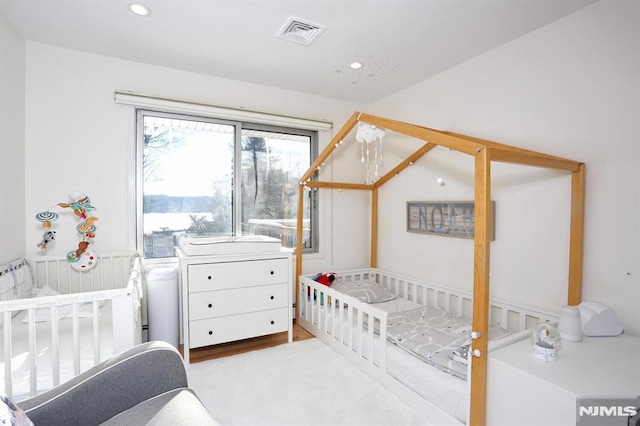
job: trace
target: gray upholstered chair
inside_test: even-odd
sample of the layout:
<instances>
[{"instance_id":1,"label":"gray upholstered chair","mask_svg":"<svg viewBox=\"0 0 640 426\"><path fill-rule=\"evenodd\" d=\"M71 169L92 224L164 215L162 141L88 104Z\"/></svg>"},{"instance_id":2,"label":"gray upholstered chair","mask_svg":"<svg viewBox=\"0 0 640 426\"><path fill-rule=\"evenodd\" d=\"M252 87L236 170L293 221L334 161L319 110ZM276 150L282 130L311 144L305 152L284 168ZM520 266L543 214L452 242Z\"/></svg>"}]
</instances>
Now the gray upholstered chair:
<instances>
[{"instance_id":1,"label":"gray upholstered chair","mask_svg":"<svg viewBox=\"0 0 640 426\"><path fill-rule=\"evenodd\" d=\"M69 381L41 394L19 402L18 405L36 426L111 425L216 425L217 423L192 390L188 388L185 366L181 356L174 347L164 342L150 342L135 347L112 357Z\"/></svg>"}]
</instances>

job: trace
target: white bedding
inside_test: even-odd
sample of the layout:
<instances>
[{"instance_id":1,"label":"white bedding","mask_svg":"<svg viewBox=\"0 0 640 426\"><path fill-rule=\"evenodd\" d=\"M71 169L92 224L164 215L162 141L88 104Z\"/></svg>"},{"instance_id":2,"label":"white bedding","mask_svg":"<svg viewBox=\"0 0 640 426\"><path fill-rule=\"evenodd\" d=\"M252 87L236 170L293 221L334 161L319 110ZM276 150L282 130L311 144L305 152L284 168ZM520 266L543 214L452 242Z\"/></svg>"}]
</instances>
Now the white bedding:
<instances>
[{"instance_id":1,"label":"white bedding","mask_svg":"<svg viewBox=\"0 0 640 426\"><path fill-rule=\"evenodd\" d=\"M28 324L22 320L27 315L26 311L15 316L12 320L12 377L13 399L18 401L29 396L29 375L30 363L29 359ZM53 386L53 380L51 332L51 321L43 321L47 315L37 315L41 322L36 323L37 342L36 353L38 377L37 386L38 392L49 389ZM66 317L59 321L59 337L60 383L68 380L74 376L73 335L73 320ZM94 348L93 318L86 316L87 312L84 307L80 309L79 322L80 372L85 371L95 365ZM113 354L113 334L111 300L99 307L99 361L105 360ZM4 389L5 375L4 362L0 362L0 372L2 379L1 388ZM4 339L0 343L0 354L4 351Z\"/></svg>"},{"instance_id":2,"label":"white bedding","mask_svg":"<svg viewBox=\"0 0 640 426\"><path fill-rule=\"evenodd\" d=\"M387 372L393 377L458 420L465 423L469 405L468 382L443 371L410 354L405 350L390 342L387 342ZM403 312L422 307L422 305L400 298L377 304L375 306L390 313Z\"/></svg>"},{"instance_id":3,"label":"white bedding","mask_svg":"<svg viewBox=\"0 0 640 426\"><path fill-rule=\"evenodd\" d=\"M42 307L35 309L34 313L36 322L50 322L52 307ZM93 313L93 302L86 302L78 305L78 317L83 318L92 317ZM58 319L69 319L73 317L73 305L60 305L56 311ZM60 293L45 285L43 288L34 290L34 298L53 296L60 295ZM28 315L22 315L22 323L28 323ZM102 300L97 303L101 308L107 301Z\"/></svg>"},{"instance_id":4,"label":"white bedding","mask_svg":"<svg viewBox=\"0 0 640 426\"><path fill-rule=\"evenodd\" d=\"M431 306L421 306L417 308L388 314L388 334L389 340L418 358L448 373L466 380L467 376L467 360L461 356L456 357L456 351L467 353L471 340L471 321L448 313L442 309ZM495 341L513 334L498 326L489 326L489 341Z\"/></svg>"},{"instance_id":5,"label":"white bedding","mask_svg":"<svg viewBox=\"0 0 640 426\"><path fill-rule=\"evenodd\" d=\"M311 276L301 276L300 286L299 315L300 324L328 345L351 361L369 375L378 379L401 398L405 398L408 404L448 424L454 419L464 424L469 410L469 383L461 377L470 370L463 355L466 345L453 346L468 341L470 325L464 321L458 323L445 316L434 315L450 325L449 333L455 340L448 343L437 337L435 348L425 347L423 353L413 354L389 341L400 334L389 325L399 316L402 323L405 312L425 306L443 305L466 317L471 316L473 301L472 294L413 278L398 275L374 268L335 272L337 282L363 280L387 287L399 297L388 302L371 304L340 293L334 289L314 282ZM497 300L490 300L490 351L529 338L528 328L539 322L558 321L554 314ZM419 340L424 337L428 343L432 343L423 323L401 325L408 330L408 339L417 338L413 346L419 349L422 344ZM453 361L463 369L453 372L451 366ZM422 314L418 312L408 315L409 322ZM386 341L381 343L379 334L385 331ZM429 353L435 366L423 361L425 357L429 360ZM496 336L491 330L495 326L500 329ZM375 323L370 327L371 318L376 318ZM382 320L387 327L380 328ZM383 358L386 370L382 371Z\"/></svg>"},{"instance_id":6,"label":"white bedding","mask_svg":"<svg viewBox=\"0 0 640 426\"><path fill-rule=\"evenodd\" d=\"M405 351L392 343L387 343L387 372L397 380L459 421L465 423L469 406L469 396L468 383L464 380L453 376L409 354Z\"/></svg>"},{"instance_id":7,"label":"white bedding","mask_svg":"<svg viewBox=\"0 0 640 426\"><path fill-rule=\"evenodd\" d=\"M440 370L415 356L391 342L387 342L387 373L422 397L431 402L453 417L465 424L469 405L468 383L462 379ZM389 313L403 312L423 307L419 304L402 298L397 298L392 300L375 304L374 306ZM329 309L334 314L325 319L323 305L314 304L320 313L320 321L327 321L329 330L333 328L333 321L340 313L338 309ZM370 349L368 342L362 341L363 352L367 354ZM374 349L374 364L379 356ZM346 329L342 331L346 337L350 330ZM374 338L378 338L377 334Z\"/></svg>"}]
</instances>

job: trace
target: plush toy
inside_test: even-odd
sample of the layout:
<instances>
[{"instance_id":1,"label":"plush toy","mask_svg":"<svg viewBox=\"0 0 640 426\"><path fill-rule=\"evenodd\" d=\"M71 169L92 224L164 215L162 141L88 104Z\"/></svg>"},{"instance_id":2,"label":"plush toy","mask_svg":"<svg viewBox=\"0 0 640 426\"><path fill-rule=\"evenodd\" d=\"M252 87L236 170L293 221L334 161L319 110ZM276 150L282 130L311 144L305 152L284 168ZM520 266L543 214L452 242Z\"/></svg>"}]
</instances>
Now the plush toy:
<instances>
[{"instance_id":1,"label":"plush toy","mask_svg":"<svg viewBox=\"0 0 640 426\"><path fill-rule=\"evenodd\" d=\"M326 286L331 286L331 283L335 280L336 276L336 272L331 272L329 273L324 274L322 273L318 273L313 279L313 280L322 284Z\"/></svg>"},{"instance_id":2,"label":"plush toy","mask_svg":"<svg viewBox=\"0 0 640 426\"><path fill-rule=\"evenodd\" d=\"M89 197L79 192L71 192L69 196L71 203L58 203L58 206L64 208L71 208L76 216L82 219L87 219L87 211L95 210L95 207L90 203Z\"/></svg>"},{"instance_id":3,"label":"plush toy","mask_svg":"<svg viewBox=\"0 0 640 426\"><path fill-rule=\"evenodd\" d=\"M89 245L90 244L86 241L80 241L78 245L78 247L75 253L71 254L71 259L73 260L79 258L86 250Z\"/></svg>"},{"instance_id":4,"label":"plush toy","mask_svg":"<svg viewBox=\"0 0 640 426\"><path fill-rule=\"evenodd\" d=\"M93 226L93 223L99 219L96 217L88 217L85 222L78 225L77 229L82 233L86 232L92 228L95 229L95 226Z\"/></svg>"},{"instance_id":5,"label":"plush toy","mask_svg":"<svg viewBox=\"0 0 640 426\"><path fill-rule=\"evenodd\" d=\"M44 211L46 212L41 212L39 213L35 216L38 221L42 223L42 227L45 228L51 228L51 222L55 221L60 217L57 213L49 211Z\"/></svg>"},{"instance_id":6,"label":"plush toy","mask_svg":"<svg viewBox=\"0 0 640 426\"><path fill-rule=\"evenodd\" d=\"M43 234L43 238L41 242L37 245L40 249L44 250L47 248L47 244L56 239L55 238L56 231L48 231Z\"/></svg>"},{"instance_id":7,"label":"plush toy","mask_svg":"<svg viewBox=\"0 0 640 426\"><path fill-rule=\"evenodd\" d=\"M312 279L315 281L328 287L332 285L330 284L335 280L336 276L336 272L325 273L319 273ZM311 296L310 288L307 288L307 296L309 300ZM324 298L322 293L321 296L321 305L324 304ZM316 296L314 291L314 300L316 300Z\"/></svg>"}]
</instances>

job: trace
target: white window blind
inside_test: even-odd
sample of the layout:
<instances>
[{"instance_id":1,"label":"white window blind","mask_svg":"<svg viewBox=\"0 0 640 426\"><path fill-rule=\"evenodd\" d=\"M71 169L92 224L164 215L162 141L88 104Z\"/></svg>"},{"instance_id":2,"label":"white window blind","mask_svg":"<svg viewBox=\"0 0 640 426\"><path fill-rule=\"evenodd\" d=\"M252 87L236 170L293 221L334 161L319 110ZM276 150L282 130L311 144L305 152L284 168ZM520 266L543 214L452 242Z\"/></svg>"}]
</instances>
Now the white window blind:
<instances>
[{"instance_id":1,"label":"white window blind","mask_svg":"<svg viewBox=\"0 0 640 426\"><path fill-rule=\"evenodd\" d=\"M223 106L212 105L198 102L166 98L121 91L115 91L115 102L119 104L130 105L140 108L205 116L236 121L273 125L319 131L332 130L332 123L325 121L267 113Z\"/></svg>"}]
</instances>

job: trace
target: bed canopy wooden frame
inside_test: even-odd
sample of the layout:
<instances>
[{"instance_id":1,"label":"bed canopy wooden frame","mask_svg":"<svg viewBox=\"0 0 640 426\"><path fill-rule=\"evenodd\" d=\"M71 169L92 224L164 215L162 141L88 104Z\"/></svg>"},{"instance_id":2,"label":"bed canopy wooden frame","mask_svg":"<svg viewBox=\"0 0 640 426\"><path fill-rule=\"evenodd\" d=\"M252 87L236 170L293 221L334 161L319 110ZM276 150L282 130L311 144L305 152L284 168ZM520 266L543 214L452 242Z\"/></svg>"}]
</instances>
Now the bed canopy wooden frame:
<instances>
[{"instance_id":1,"label":"bed canopy wooden frame","mask_svg":"<svg viewBox=\"0 0 640 426\"><path fill-rule=\"evenodd\" d=\"M471 364L471 393L469 425L485 425L486 417L487 354L489 318L489 298L491 191L491 161L503 162L561 170L571 172L571 204L569 270L567 304L576 305L581 302L584 221L585 167L583 163L451 132L442 131L359 112L355 112L338 132L300 179L298 193L296 269L296 283L299 284L299 278L302 272L302 227L304 195L305 188L322 188L372 190L371 215L371 242L370 267L377 267L378 189L405 168L437 146L443 146L475 157L475 213L473 307L472 322L474 331L480 332L480 337L472 341L472 350L479 350L480 356L473 356ZM311 179L320 165L325 162L359 121L426 141L426 143L375 182L370 184L328 182ZM300 290L296 284L296 294Z\"/></svg>"}]
</instances>

